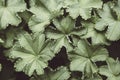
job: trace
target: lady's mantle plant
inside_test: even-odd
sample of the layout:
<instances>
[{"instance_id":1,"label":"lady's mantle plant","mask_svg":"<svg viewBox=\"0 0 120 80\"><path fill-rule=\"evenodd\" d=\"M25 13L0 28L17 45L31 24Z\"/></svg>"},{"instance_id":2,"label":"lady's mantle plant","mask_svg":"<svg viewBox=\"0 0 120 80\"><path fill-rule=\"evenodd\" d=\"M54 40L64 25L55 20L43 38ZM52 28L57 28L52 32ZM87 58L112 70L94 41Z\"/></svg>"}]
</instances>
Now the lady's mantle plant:
<instances>
[{"instance_id":1,"label":"lady's mantle plant","mask_svg":"<svg viewBox=\"0 0 120 80\"><path fill-rule=\"evenodd\" d=\"M14 65L14 70L17 72L23 72L29 76L29 80L104 80L104 75L107 80L120 80L120 63L119 58L115 59L109 56L109 52L106 47L111 45L112 41L118 41L120 38L120 0L107 0L109 1L101 0L0 0L0 46L1 52L5 57L6 60L10 60ZM59 58L59 61L65 62L64 66L60 64L55 62L54 58ZM59 55L60 54L67 59L63 59L63 61ZM63 47L67 51L61 52ZM0 64L0 69L4 72L2 68L2 64ZM17 80L16 76L11 80ZM54 64L50 64L53 60ZM60 65L56 67L53 65ZM106 64L102 64L103 62ZM101 63L101 65L97 64Z\"/></svg>"}]
</instances>

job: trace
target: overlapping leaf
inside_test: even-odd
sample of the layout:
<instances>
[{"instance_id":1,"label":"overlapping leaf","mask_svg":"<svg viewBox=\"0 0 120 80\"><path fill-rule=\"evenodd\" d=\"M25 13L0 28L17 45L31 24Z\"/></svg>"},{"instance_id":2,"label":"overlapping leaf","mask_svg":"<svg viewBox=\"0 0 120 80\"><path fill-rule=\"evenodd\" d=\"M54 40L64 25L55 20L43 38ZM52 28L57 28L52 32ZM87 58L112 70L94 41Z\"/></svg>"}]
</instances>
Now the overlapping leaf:
<instances>
[{"instance_id":1,"label":"overlapping leaf","mask_svg":"<svg viewBox=\"0 0 120 80\"><path fill-rule=\"evenodd\" d=\"M57 69L55 70L57 71L51 70L53 71L47 71L45 74L38 77L37 80L68 80L69 76L70 78L70 73L66 67L61 67ZM36 80L36 78L32 77L34 78L29 79L32 80Z\"/></svg>"},{"instance_id":2,"label":"overlapping leaf","mask_svg":"<svg viewBox=\"0 0 120 80\"><path fill-rule=\"evenodd\" d=\"M107 80L120 80L120 61L112 59L113 58L108 58L108 50L102 45L108 45L110 41L120 40L120 0L113 0L108 2L104 0L0 0L0 48L4 53L6 49L11 48L5 56L9 56L11 61L15 62L14 66L17 71L22 71L29 76L33 77L29 80L102 80L101 75L107 76ZM65 47L67 55L64 56L70 60L65 61L66 67L61 67L52 71L49 67L49 62L55 62L53 57L60 51L62 47ZM107 65L98 68L96 62L101 61L107 60ZM92 43L91 45L87 40L90 37ZM12 77L8 79L15 80L16 76ZM0 72L2 67L0 63ZM18 26L17 28L13 28L14 26ZM28 31L23 33L23 30ZM53 64L56 66L58 63ZM25 27L20 25L25 25ZM74 74L74 72L77 73L78 74ZM64 59L63 61L68 59ZM60 59L59 55L58 56Z\"/></svg>"},{"instance_id":3,"label":"overlapping leaf","mask_svg":"<svg viewBox=\"0 0 120 80\"><path fill-rule=\"evenodd\" d=\"M81 38L91 38L91 41L93 45L109 45L109 43L105 36L105 33L103 32L97 31L95 28L96 25L94 23L86 21L82 22L82 25L87 28L88 32L87 30L87 34L86 34Z\"/></svg>"},{"instance_id":4,"label":"overlapping leaf","mask_svg":"<svg viewBox=\"0 0 120 80\"><path fill-rule=\"evenodd\" d=\"M115 8L117 7L113 7L113 4L111 3L106 3L108 4L104 4L103 9L104 10L99 11L99 14L101 18L96 24L96 29L101 31L106 29L107 25L108 26L106 34L107 39L111 40L112 41L119 40L120 38L120 29L119 31L120 26L120 22L119 15L120 7ZM113 9L114 8L116 9L114 10L118 9L118 11L116 11L116 14Z\"/></svg>"},{"instance_id":5,"label":"overlapping leaf","mask_svg":"<svg viewBox=\"0 0 120 80\"><path fill-rule=\"evenodd\" d=\"M79 37L87 32L85 31L87 30L80 28L75 28L75 20L71 19L72 18L68 16L66 17L65 17L61 19L54 19L53 23L55 26L55 28L53 28L47 29L46 34L47 37L51 39L55 40L55 44L53 45L54 49L53 47L55 53L59 52L59 51L63 46L67 48L68 51L72 50L72 46L71 45L72 41L74 41L74 35ZM71 42L70 38L71 36L72 40Z\"/></svg>"},{"instance_id":6,"label":"overlapping leaf","mask_svg":"<svg viewBox=\"0 0 120 80\"><path fill-rule=\"evenodd\" d=\"M19 28L10 27L8 28L2 32L6 34L5 35L3 46L7 48L9 48L13 46L14 45L14 41L17 39L17 35L23 31L21 30L23 29Z\"/></svg>"},{"instance_id":7,"label":"overlapping leaf","mask_svg":"<svg viewBox=\"0 0 120 80\"><path fill-rule=\"evenodd\" d=\"M110 58L108 58L107 61L107 65L106 66L102 66L100 69L100 74L107 76L107 80L119 80L120 78L120 68L119 70L120 66L120 62L117 58L116 62L114 59Z\"/></svg>"},{"instance_id":8,"label":"overlapping leaf","mask_svg":"<svg viewBox=\"0 0 120 80\"><path fill-rule=\"evenodd\" d=\"M15 1L11 0L0 0L0 28L6 29L5 28L10 24L15 26L19 26L17 25L21 22L21 18L18 16L17 12L22 12L26 9L26 5L24 1L25 0L13 0Z\"/></svg>"},{"instance_id":9,"label":"overlapping leaf","mask_svg":"<svg viewBox=\"0 0 120 80\"><path fill-rule=\"evenodd\" d=\"M65 0L65 4L67 5L67 10L70 14L70 16L74 19L78 17L79 15L84 19L86 20L91 17L91 14L92 8L102 8L102 1L100 0Z\"/></svg>"},{"instance_id":10,"label":"overlapping leaf","mask_svg":"<svg viewBox=\"0 0 120 80\"><path fill-rule=\"evenodd\" d=\"M45 26L49 24L51 20L52 19L57 16L63 13L61 12L62 4L62 0L46 0L48 1L44 0L30 0L30 7L31 5L30 11L34 14L30 20L29 23L30 29L34 32L44 31Z\"/></svg>"},{"instance_id":11,"label":"overlapping leaf","mask_svg":"<svg viewBox=\"0 0 120 80\"><path fill-rule=\"evenodd\" d=\"M97 47L90 45L85 41L84 40L80 40L78 43L77 47L72 51L68 53L68 56L71 62L70 65L70 70L73 71L78 71L85 72L87 74L92 73L92 74L97 72L97 67L95 63L94 62L107 60L105 59L108 57L108 53L106 49L102 47L98 46Z\"/></svg>"}]
</instances>

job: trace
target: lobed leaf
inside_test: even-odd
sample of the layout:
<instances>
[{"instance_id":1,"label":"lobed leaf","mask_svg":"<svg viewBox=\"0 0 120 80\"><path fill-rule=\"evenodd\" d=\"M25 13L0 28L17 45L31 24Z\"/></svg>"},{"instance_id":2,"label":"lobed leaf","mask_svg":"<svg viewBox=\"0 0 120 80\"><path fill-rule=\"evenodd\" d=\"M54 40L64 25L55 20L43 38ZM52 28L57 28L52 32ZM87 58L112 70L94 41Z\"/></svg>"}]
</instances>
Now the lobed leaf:
<instances>
[{"instance_id":1,"label":"lobed leaf","mask_svg":"<svg viewBox=\"0 0 120 80\"><path fill-rule=\"evenodd\" d=\"M10 52L9 57L13 58L14 59L18 59L15 64L16 71L22 71L26 73L26 74L30 76L33 75L34 71L35 72L39 75L43 74L44 72L44 67L45 69L48 65L48 61L52 59L54 56L54 54L50 48L50 44L48 40L47 42L45 39L45 35L40 33L38 34L39 33L34 34L33 38L32 35L31 35L27 33L22 33L24 34L20 34L19 37L18 43L16 43L16 44L12 49Z\"/></svg>"}]
</instances>

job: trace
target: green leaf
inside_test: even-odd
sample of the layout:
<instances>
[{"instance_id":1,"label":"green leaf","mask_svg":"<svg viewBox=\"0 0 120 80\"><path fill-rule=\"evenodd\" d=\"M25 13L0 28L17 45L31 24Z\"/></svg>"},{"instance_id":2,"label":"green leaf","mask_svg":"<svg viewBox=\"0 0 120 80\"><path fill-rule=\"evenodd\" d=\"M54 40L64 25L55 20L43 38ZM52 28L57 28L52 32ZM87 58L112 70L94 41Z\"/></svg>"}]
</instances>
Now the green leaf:
<instances>
[{"instance_id":1,"label":"green leaf","mask_svg":"<svg viewBox=\"0 0 120 80\"><path fill-rule=\"evenodd\" d=\"M68 51L72 50L72 46L70 41L65 37L62 37L54 41L53 45L52 49L53 48L54 53L58 53L61 49L63 46L68 49L66 50Z\"/></svg>"},{"instance_id":2,"label":"green leaf","mask_svg":"<svg viewBox=\"0 0 120 80\"><path fill-rule=\"evenodd\" d=\"M5 1L1 0L0 1L0 28L4 29L10 24L15 26L19 26L18 25L21 21L21 19L18 15L17 13L20 12L24 12L22 11L26 10L26 5L24 1L25 0L13 0L15 1L11 0L5 0L7 1L3 0Z\"/></svg>"},{"instance_id":3,"label":"green leaf","mask_svg":"<svg viewBox=\"0 0 120 80\"><path fill-rule=\"evenodd\" d=\"M4 31L3 32L5 33L5 37L3 45L5 48L9 48L13 46L16 39L17 39L17 35L22 32L22 29L20 28L10 27L8 28Z\"/></svg>"},{"instance_id":4,"label":"green leaf","mask_svg":"<svg viewBox=\"0 0 120 80\"><path fill-rule=\"evenodd\" d=\"M15 44L17 45L14 45L10 52L9 57L14 59L18 59L15 64L16 71L22 71L26 73L26 74L30 76L35 72L39 75L43 74L44 72L44 67L45 69L48 65L48 60L50 60L54 57L54 53L52 52L50 48L50 44L48 40L47 42L45 39L45 35L40 33L37 33L33 35L27 34L29 33L23 33L25 34L20 34L18 37L18 43Z\"/></svg>"},{"instance_id":5,"label":"green leaf","mask_svg":"<svg viewBox=\"0 0 120 80\"><path fill-rule=\"evenodd\" d=\"M75 21L68 16L67 17L62 19L63 20L59 19L54 19L54 21L53 22L56 27L59 31L67 34L68 33L69 33L74 29L75 25L74 23Z\"/></svg>"},{"instance_id":6,"label":"green leaf","mask_svg":"<svg viewBox=\"0 0 120 80\"><path fill-rule=\"evenodd\" d=\"M72 18L68 16L66 17L55 19L53 21L54 26L55 24L55 28L53 28L51 27L46 29L46 34L47 38L52 39L56 42L53 42L54 46L53 44L53 49L55 53L58 53L63 46L67 48L67 52L68 51L72 50L71 42L72 44L72 42L69 37L70 37L73 39L71 40L75 40L72 38L74 38L76 37L73 37L74 35L79 37L87 32L86 31L86 30L82 28L75 28L75 23L74 25L75 20L71 19Z\"/></svg>"},{"instance_id":7,"label":"green leaf","mask_svg":"<svg viewBox=\"0 0 120 80\"><path fill-rule=\"evenodd\" d=\"M109 43L105 36L104 32L98 32L95 28L95 24L91 22L85 21L86 22L82 22L82 25L88 29L87 34L86 34L83 36L81 37L86 39L87 38L91 38L92 45L109 45Z\"/></svg>"},{"instance_id":8,"label":"green leaf","mask_svg":"<svg viewBox=\"0 0 120 80\"><path fill-rule=\"evenodd\" d=\"M96 29L101 31L104 30L105 30L105 29L108 25L108 28L106 34L107 39L112 40L110 41L115 41L120 39L120 32L119 34L120 30L119 32L120 25L119 27L120 23L120 21L118 17L120 15L115 14L115 12L113 12L112 7L113 6L112 3L106 3L108 4L104 4L103 9L104 10L99 11L99 14L101 18L96 24L96 28L95 26Z\"/></svg>"},{"instance_id":9,"label":"green leaf","mask_svg":"<svg viewBox=\"0 0 120 80\"><path fill-rule=\"evenodd\" d=\"M19 12L20 17L27 23L28 23L30 18L31 18L32 14L32 12L31 14L28 10L20 13Z\"/></svg>"},{"instance_id":10,"label":"green leaf","mask_svg":"<svg viewBox=\"0 0 120 80\"><path fill-rule=\"evenodd\" d=\"M88 75L90 77L85 77L84 80L103 80L101 76L97 74L92 74L92 76Z\"/></svg>"},{"instance_id":11,"label":"green leaf","mask_svg":"<svg viewBox=\"0 0 120 80\"><path fill-rule=\"evenodd\" d=\"M119 70L120 66L120 60L119 62L117 58L116 62L114 59L110 58L108 58L107 61L107 65L105 66L100 67L99 72L101 75L105 75L107 78L107 80L119 80L120 78L120 68Z\"/></svg>"},{"instance_id":12,"label":"green leaf","mask_svg":"<svg viewBox=\"0 0 120 80\"><path fill-rule=\"evenodd\" d=\"M117 15L118 20L120 20L120 0L117 0L113 9L113 11L115 11Z\"/></svg>"},{"instance_id":13,"label":"green leaf","mask_svg":"<svg viewBox=\"0 0 120 80\"><path fill-rule=\"evenodd\" d=\"M49 24L50 24L51 19L53 19L53 18L58 16L58 15L62 14L61 10L60 10L62 6L62 0L46 0L48 1L42 0L30 0L30 7L31 5L30 11L34 14L31 18L28 24L29 24L30 28L33 32L37 32L44 31L44 28Z\"/></svg>"},{"instance_id":14,"label":"green leaf","mask_svg":"<svg viewBox=\"0 0 120 80\"><path fill-rule=\"evenodd\" d=\"M0 43L3 43L4 42L0 37Z\"/></svg>"},{"instance_id":15,"label":"green leaf","mask_svg":"<svg viewBox=\"0 0 120 80\"><path fill-rule=\"evenodd\" d=\"M110 58L108 58L107 61L108 67L111 72L115 75L119 75L120 71L119 66L120 68L120 62L117 58L116 62L114 59Z\"/></svg>"},{"instance_id":16,"label":"green leaf","mask_svg":"<svg viewBox=\"0 0 120 80\"><path fill-rule=\"evenodd\" d=\"M70 78L70 73L66 67L61 67L53 71L52 70L50 71L45 71L47 72L43 75L37 77L37 79L34 78L34 77L29 80L68 80L69 76Z\"/></svg>"},{"instance_id":17,"label":"green leaf","mask_svg":"<svg viewBox=\"0 0 120 80\"><path fill-rule=\"evenodd\" d=\"M102 1L100 0L83 0L85 1L81 0L76 0L72 1L74 0L68 0L70 1L67 0L66 3L68 1L67 6L68 4L67 8L67 12L69 12L71 17L74 19L76 18L80 15L82 18L86 20L91 17L91 14L92 8L98 8L96 9L101 8L102 8Z\"/></svg>"},{"instance_id":18,"label":"green leaf","mask_svg":"<svg viewBox=\"0 0 120 80\"><path fill-rule=\"evenodd\" d=\"M0 63L0 72L2 69L2 65Z\"/></svg>"},{"instance_id":19,"label":"green leaf","mask_svg":"<svg viewBox=\"0 0 120 80\"><path fill-rule=\"evenodd\" d=\"M70 70L73 71L79 71L89 73L96 73L97 71L97 67L95 63L93 62L101 61L105 61L108 56L108 53L106 49L102 47L98 46L93 46L89 44L85 41L84 40L80 40L78 43L77 47L72 51L68 53L68 56L71 62L70 65Z\"/></svg>"}]
</instances>

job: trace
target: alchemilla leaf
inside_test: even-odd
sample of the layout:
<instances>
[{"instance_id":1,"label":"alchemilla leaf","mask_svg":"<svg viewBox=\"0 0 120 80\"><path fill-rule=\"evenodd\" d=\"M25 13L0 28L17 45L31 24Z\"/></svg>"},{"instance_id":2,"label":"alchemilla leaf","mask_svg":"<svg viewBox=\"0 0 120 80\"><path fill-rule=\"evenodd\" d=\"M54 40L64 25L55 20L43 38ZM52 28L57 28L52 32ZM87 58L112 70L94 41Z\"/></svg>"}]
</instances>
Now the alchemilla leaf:
<instances>
[{"instance_id":1,"label":"alchemilla leaf","mask_svg":"<svg viewBox=\"0 0 120 80\"><path fill-rule=\"evenodd\" d=\"M96 24L96 29L102 31L103 29L104 31L107 26L108 26L106 33L107 40L108 39L112 41L115 41L120 39L120 33L119 29L120 27L120 23L119 14L114 12L113 8L114 9L116 10L116 6L114 7L112 3L106 3L108 4L104 4L103 9L104 10L100 10L99 13L99 14L101 18ZM119 10L118 11L119 13Z\"/></svg>"},{"instance_id":2,"label":"alchemilla leaf","mask_svg":"<svg viewBox=\"0 0 120 80\"><path fill-rule=\"evenodd\" d=\"M30 28L33 32L37 32L44 31L44 29L49 23L50 25L51 20L55 17L60 16L58 15L62 14L61 7L62 9L62 0L46 0L48 1L42 0L30 0L30 8L31 6L30 11L31 13L32 11L33 15L30 20L29 23Z\"/></svg>"},{"instance_id":3,"label":"alchemilla leaf","mask_svg":"<svg viewBox=\"0 0 120 80\"><path fill-rule=\"evenodd\" d=\"M107 61L107 65L100 67L100 71L98 72L102 75L105 75L107 78L107 80L119 80L120 78L120 68L119 70L120 66L120 62L117 58L116 62L113 58L108 58Z\"/></svg>"},{"instance_id":4,"label":"alchemilla leaf","mask_svg":"<svg viewBox=\"0 0 120 80\"><path fill-rule=\"evenodd\" d=\"M75 23L74 25L75 19L74 21L71 17L67 16L68 17L64 17L61 19L57 18L59 19L54 19L53 23L55 26L55 28L50 28L49 30L49 27L46 31L46 36L50 39L52 39L56 42L52 44L54 44L53 47L55 53L59 52L62 47L65 46L63 47L67 48L67 51L73 50L71 49L73 48L71 44L72 43L73 40L74 42L74 37L72 36L78 36L79 37L86 33L86 29L82 28L75 28ZM71 40L72 38L72 41Z\"/></svg>"},{"instance_id":5,"label":"alchemilla leaf","mask_svg":"<svg viewBox=\"0 0 120 80\"><path fill-rule=\"evenodd\" d=\"M79 71L89 73L96 73L97 71L97 67L95 63L95 62L100 61L105 61L108 56L108 53L106 49L102 47L98 46L93 46L91 45L87 42L83 40L80 40L78 43L77 47L72 51L68 53L68 56L71 62L70 65L70 70L73 71Z\"/></svg>"},{"instance_id":6,"label":"alchemilla leaf","mask_svg":"<svg viewBox=\"0 0 120 80\"><path fill-rule=\"evenodd\" d=\"M0 0L0 28L5 29L10 23L10 25L19 26L17 25L21 22L21 18L19 17L17 13L20 12L24 12L22 11L26 10L26 2L25 4L24 0L13 0L15 1L11 0Z\"/></svg>"},{"instance_id":7,"label":"alchemilla leaf","mask_svg":"<svg viewBox=\"0 0 120 80\"><path fill-rule=\"evenodd\" d=\"M9 29L4 30L5 35L5 39L3 45L5 48L9 48L13 46L14 45L14 41L17 39L17 35L22 32L22 29L20 28L12 27L7 28Z\"/></svg>"},{"instance_id":8,"label":"alchemilla leaf","mask_svg":"<svg viewBox=\"0 0 120 80\"><path fill-rule=\"evenodd\" d=\"M68 80L70 76L70 73L66 67L60 67L55 70L47 70L45 74L37 77L37 79L38 80ZM33 77L29 80L36 80L36 78Z\"/></svg>"},{"instance_id":9,"label":"alchemilla leaf","mask_svg":"<svg viewBox=\"0 0 120 80\"><path fill-rule=\"evenodd\" d=\"M93 8L98 8L96 9L101 8L102 8L102 1L100 0L70 0L68 4L67 2L67 10L70 14L70 16L74 19L78 17L80 15L83 19L87 20L87 19L91 18L91 12ZM67 1L68 1L69 0L67 0Z\"/></svg>"},{"instance_id":10,"label":"alchemilla leaf","mask_svg":"<svg viewBox=\"0 0 120 80\"><path fill-rule=\"evenodd\" d=\"M105 38L105 33L103 32L97 31L95 28L96 25L92 22L85 21L81 22L83 26L87 28L87 34L86 34L83 36L81 37L85 39L87 38L91 38L92 45L109 45L109 43L106 37Z\"/></svg>"},{"instance_id":11,"label":"alchemilla leaf","mask_svg":"<svg viewBox=\"0 0 120 80\"><path fill-rule=\"evenodd\" d=\"M27 33L23 33L25 34L20 34L18 39L18 43L17 41L16 45L14 45L10 52L9 57L14 59L18 59L15 64L16 71L22 71L29 75L30 76L35 72L39 75L43 74L44 72L44 67L45 69L48 65L48 60L50 60L54 57L54 53L51 51L49 41L47 40L45 40L45 35L40 33L39 33L32 35L31 35Z\"/></svg>"},{"instance_id":12,"label":"alchemilla leaf","mask_svg":"<svg viewBox=\"0 0 120 80\"><path fill-rule=\"evenodd\" d=\"M27 78L27 80L104 80L105 77L108 80L120 80L120 63L118 54L119 49L117 49L120 45L120 0L0 0L0 80L23 80ZM112 58L118 58L115 60ZM110 55L107 53L110 52Z\"/></svg>"}]
</instances>

